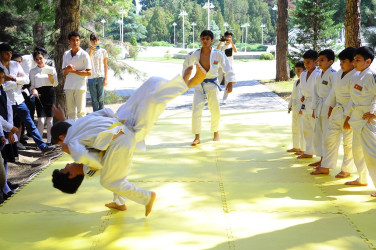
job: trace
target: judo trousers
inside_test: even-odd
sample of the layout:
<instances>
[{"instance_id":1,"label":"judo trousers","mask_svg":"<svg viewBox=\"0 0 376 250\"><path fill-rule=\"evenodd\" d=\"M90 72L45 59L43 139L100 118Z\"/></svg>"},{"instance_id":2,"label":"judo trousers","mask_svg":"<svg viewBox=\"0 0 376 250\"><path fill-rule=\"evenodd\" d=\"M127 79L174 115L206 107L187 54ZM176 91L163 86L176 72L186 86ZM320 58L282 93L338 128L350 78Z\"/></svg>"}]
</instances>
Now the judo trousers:
<instances>
[{"instance_id":1,"label":"judo trousers","mask_svg":"<svg viewBox=\"0 0 376 250\"><path fill-rule=\"evenodd\" d=\"M292 132L293 148L300 149L301 151L305 151L305 147L306 148L303 134L302 117L304 115L298 115L300 114L296 112L292 112Z\"/></svg>"},{"instance_id":2,"label":"judo trousers","mask_svg":"<svg viewBox=\"0 0 376 250\"><path fill-rule=\"evenodd\" d=\"M197 85L194 89L194 92L192 110L192 134L201 134L201 122L203 109L207 99L208 102L208 107L211 114L211 132L217 132L219 127L220 114L219 101L218 95L219 93L218 87L212 83L205 83Z\"/></svg>"},{"instance_id":3,"label":"judo trousers","mask_svg":"<svg viewBox=\"0 0 376 250\"><path fill-rule=\"evenodd\" d=\"M376 186L376 123L374 119L371 123L367 123L364 127L361 134L361 141L365 159L369 174L375 186Z\"/></svg>"},{"instance_id":4,"label":"judo trousers","mask_svg":"<svg viewBox=\"0 0 376 250\"><path fill-rule=\"evenodd\" d=\"M306 149L305 154L311 155L315 155L313 141L315 122L315 119L313 119L311 114L307 113L303 113L302 118L303 122L303 133L306 145Z\"/></svg>"},{"instance_id":5,"label":"judo trousers","mask_svg":"<svg viewBox=\"0 0 376 250\"><path fill-rule=\"evenodd\" d=\"M315 119L314 136L313 142L314 146L315 154L318 156L323 156L324 141L326 136L326 133L328 125L328 120L326 116L320 116Z\"/></svg>"}]
</instances>

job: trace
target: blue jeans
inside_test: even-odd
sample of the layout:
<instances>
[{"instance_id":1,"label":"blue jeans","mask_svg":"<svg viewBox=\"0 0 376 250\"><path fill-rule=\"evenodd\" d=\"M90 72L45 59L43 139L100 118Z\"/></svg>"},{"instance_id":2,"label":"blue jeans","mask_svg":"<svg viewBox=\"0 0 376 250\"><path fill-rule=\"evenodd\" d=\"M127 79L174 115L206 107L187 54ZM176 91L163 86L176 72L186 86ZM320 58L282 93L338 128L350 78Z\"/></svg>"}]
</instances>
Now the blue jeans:
<instances>
[{"instance_id":1,"label":"blue jeans","mask_svg":"<svg viewBox=\"0 0 376 250\"><path fill-rule=\"evenodd\" d=\"M97 77L99 78L88 79L89 90L90 92L92 103L93 111L96 111L104 108L104 87L103 85L104 77Z\"/></svg>"},{"instance_id":2,"label":"blue jeans","mask_svg":"<svg viewBox=\"0 0 376 250\"><path fill-rule=\"evenodd\" d=\"M27 131L31 136L36 144L41 149L46 147L46 143L44 143L42 138L38 131L38 130L33 121L31 118L29 110L26 105L24 101L23 103L22 103L18 105L12 105L13 110L14 112L19 118L23 123Z\"/></svg>"}]
</instances>

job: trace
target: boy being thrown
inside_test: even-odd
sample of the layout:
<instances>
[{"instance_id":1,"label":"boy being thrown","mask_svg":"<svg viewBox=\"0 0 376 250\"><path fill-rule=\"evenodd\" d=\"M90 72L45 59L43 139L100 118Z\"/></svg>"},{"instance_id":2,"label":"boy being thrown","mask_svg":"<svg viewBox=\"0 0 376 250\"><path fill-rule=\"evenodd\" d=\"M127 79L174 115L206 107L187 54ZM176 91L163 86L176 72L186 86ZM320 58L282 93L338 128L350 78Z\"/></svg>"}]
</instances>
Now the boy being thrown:
<instances>
[{"instance_id":1,"label":"boy being thrown","mask_svg":"<svg viewBox=\"0 0 376 250\"><path fill-rule=\"evenodd\" d=\"M203 82L195 87L192 108L192 131L195 135L195 139L190 145L194 146L200 143L201 121L203 109L207 98L209 108L211 115L211 130L214 134L213 141L219 141L220 139L218 131L220 115L220 112L218 95L220 87L217 80L219 67L221 67L223 70L227 84L226 89L227 93L232 93L232 84L235 83L235 75L229 62L224 53L211 47L214 37L213 32L209 30L204 30L200 35L200 39L202 48L188 54L183 65L183 73L188 68L194 65L200 65L207 71L207 78L203 80ZM190 77L188 73L183 80L186 80Z\"/></svg>"},{"instance_id":2,"label":"boy being thrown","mask_svg":"<svg viewBox=\"0 0 376 250\"><path fill-rule=\"evenodd\" d=\"M207 74L197 64L196 69L196 74L190 81L184 81L182 77L178 76L169 81L154 76L148 80L130 97L128 101L119 108L115 114L109 109L103 109L76 120L72 125L67 122L60 122L54 125L51 130L53 143L62 144L62 150L71 155L75 163L67 164L65 168L60 170L53 170L53 180L54 187L66 193L75 193L80 185L84 177L100 176L100 182L103 187L113 192L114 196L113 202L106 204L107 207L126 211L125 200L129 199L145 206L146 217L151 211L156 196L154 192L142 189L128 182L127 177L135 147L145 151L144 139L159 116L164 110L168 102L188 89L202 82ZM64 111L54 108L56 119L65 120ZM192 66L185 71L185 76L191 74Z\"/></svg>"}]
</instances>

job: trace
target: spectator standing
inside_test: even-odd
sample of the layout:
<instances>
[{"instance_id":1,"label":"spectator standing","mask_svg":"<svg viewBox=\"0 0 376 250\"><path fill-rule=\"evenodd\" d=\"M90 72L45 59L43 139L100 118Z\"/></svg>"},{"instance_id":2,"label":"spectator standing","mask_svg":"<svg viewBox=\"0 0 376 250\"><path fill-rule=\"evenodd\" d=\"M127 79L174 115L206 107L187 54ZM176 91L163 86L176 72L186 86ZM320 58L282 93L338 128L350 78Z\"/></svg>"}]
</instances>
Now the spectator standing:
<instances>
[{"instance_id":1,"label":"spectator standing","mask_svg":"<svg viewBox=\"0 0 376 250\"><path fill-rule=\"evenodd\" d=\"M67 115L68 119L76 119L79 117L83 117L86 113L86 77L91 75L91 65L90 58L89 54L80 47L80 34L74 31L68 34L68 42L72 48L65 52L63 58L63 62L62 67L64 71L64 74L66 77L64 88L65 93L66 97L66 101Z\"/></svg>"},{"instance_id":2,"label":"spectator standing","mask_svg":"<svg viewBox=\"0 0 376 250\"><path fill-rule=\"evenodd\" d=\"M99 36L93 32L90 36L90 40L91 46L86 50L89 54L91 60L92 68L92 75L88 77L88 83L92 102L93 112L104 108L104 88L107 84L108 68L107 63L108 55L107 51L99 46Z\"/></svg>"},{"instance_id":3,"label":"spectator standing","mask_svg":"<svg viewBox=\"0 0 376 250\"><path fill-rule=\"evenodd\" d=\"M31 90L36 99L36 107L38 119L38 123L37 127L40 134L42 135L45 124L46 122L47 128L47 144L51 146L51 128L53 124L53 118L52 107L56 102L56 94L54 89L58 84L56 69L52 67L45 64L45 54L41 51L36 51L33 53L33 57L38 67L33 68L30 72L29 76L31 84Z\"/></svg>"}]
</instances>

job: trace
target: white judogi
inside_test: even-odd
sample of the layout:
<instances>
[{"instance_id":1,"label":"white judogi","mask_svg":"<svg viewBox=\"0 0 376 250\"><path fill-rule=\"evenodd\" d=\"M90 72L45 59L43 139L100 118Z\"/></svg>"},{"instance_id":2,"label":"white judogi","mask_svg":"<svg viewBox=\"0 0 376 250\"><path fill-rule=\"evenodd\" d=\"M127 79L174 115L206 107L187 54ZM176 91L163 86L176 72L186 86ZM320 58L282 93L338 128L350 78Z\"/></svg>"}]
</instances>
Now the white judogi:
<instances>
[{"instance_id":1,"label":"white judogi","mask_svg":"<svg viewBox=\"0 0 376 250\"><path fill-rule=\"evenodd\" d=\"M323 148L327 128L328 124L328 113L329 107L325 103L326 99L328 96L332 87L333 83L336 73L336 71L330 67L323 73L321 72L316 78L314 92L311 106L314 111L315 115L314 142L315 151L317 156L323 156L324 151Z\"/></svg>"},{"instance_id":2,"label":"white judogi","mask_svg":"<svg viewBox=\"0 0 376 250\"><path fill-rule=\"evenodd\" d=\"M201 123L202 113L206 100L208 101L208 107L210 111L211 115L211 131L216 132L218 131L220 116L220 112L218 95L220 87L219 87L217 78L218 76L218 70L220 66L222 68L227 82L231 82L236 83L235 75L231 66L223 52L212 48L210 58L210 69L207 73L206 78L203 83L197 85L194 89L194 94L192 108L192 130L193 134L200 134L201 130ZM200 63L200 59L201 49L196 50L196 51L189 53L184 62L183 67L183 75L187 68L193 65Z\"/></svg>"},{"instance_id":3,"label":"white judogi","mask_svg":"<svg viewBox=\"0 0 376 250\"><path fill-rule=\"evenodd\" d=\"M93 176L100 175L100 182L102 186L114 193L114 200L118 205L122 205L127 198L141 204L146 205L150 200L151 192L140 188L128 182L127 178L136 144L143 146L144 150L144 141L145 137L156 120L165 108L166 103L187 90L187 86L182 77L179 76L170 81L167 81L161 78L153 77L148 80L131 96L129 100L118 109L117 114L115 114L109 109L103 109L92 113L84 117L77 119L68 130L64 143L67 143L72 156L75 162L86 165L84 170L86 176ZM115 139L112 138L121 131L124 133ZM105 153L102 158L99 152ZM91 170L88 166L97 170Z\"/></svg>"},{"instance_id":4,"label":"white judogi","mask_svg":"<svg viewBox=\"0 0 376 250\"><path fill-rule=\"evenodd\" d=\"M350 93L352 85L352 79L358 73L355 69L349 72L344 76L342 78L343 72L341 68L337 73L330 93L326 101L326 105L333 108L329 121L325 140L324 141L324 151L325 153L321 165L322 167L334 169L337 165L338 151L340 144L341 137L343 137L343 143L344 155L342 163L341 171L346 172L351 172L351 166L353 162L352 145L353 132L352 128L346 131L343 126L347 116L344 114L344 110L347 106L350 100Z\"/></svg>"},{"instance_id":5,"label":"white judogi","mask_svg":"<svg viewBox=\"0 0 376 250\"><path fill-rule=\"evenodd\" d=\"M315 121L312 117L312 103L313 97L316 78L322 71L316 68L310 75L310 76L307 80L307 75L308 71L304 70L301 74L299 87L300 91L300 99L303 95L305 98L304 102L302 102L302 108L303 114L302 119L303 129L303 133L306 145L306 149L305 154L313 155L315 153L313 145L313 141Z\"/></svg>"},{"instance_id":6,"label":"white judogi","mask_svg":"<svg viewBox=\"0 0 376 250\"><path fill-rule=\"evenodd\" d=\"M363 114L369 112L373 113L376 109L376 94L375 73L369 68L368 68L353 77L351 91L350 89L351 100L348 105L345 112L350 118L349 122L353 129L353 146L352 146L354 161L359 175L358 182L363 183L367 183L367 167L374 183L376 183L376 158L374 158L376 154L376 121L372 120L370 123L366 120L362 119Z\"/></svg>"},{"instance_id":7,"label":"white judogi","mask_svg":"<svg viewBox=\"0 0 376 250\"><path fill-rule=\"evenodd\" d=\"M305 143L303 134L302 117L303 116L298 113L301 109L301 103L298 84L300 83L300 79L297 79L294 83L292 92L288 107L292 112L292 132L293 148L300 149L301 151L305 151Z\"/></svg>"}]
</instances>

